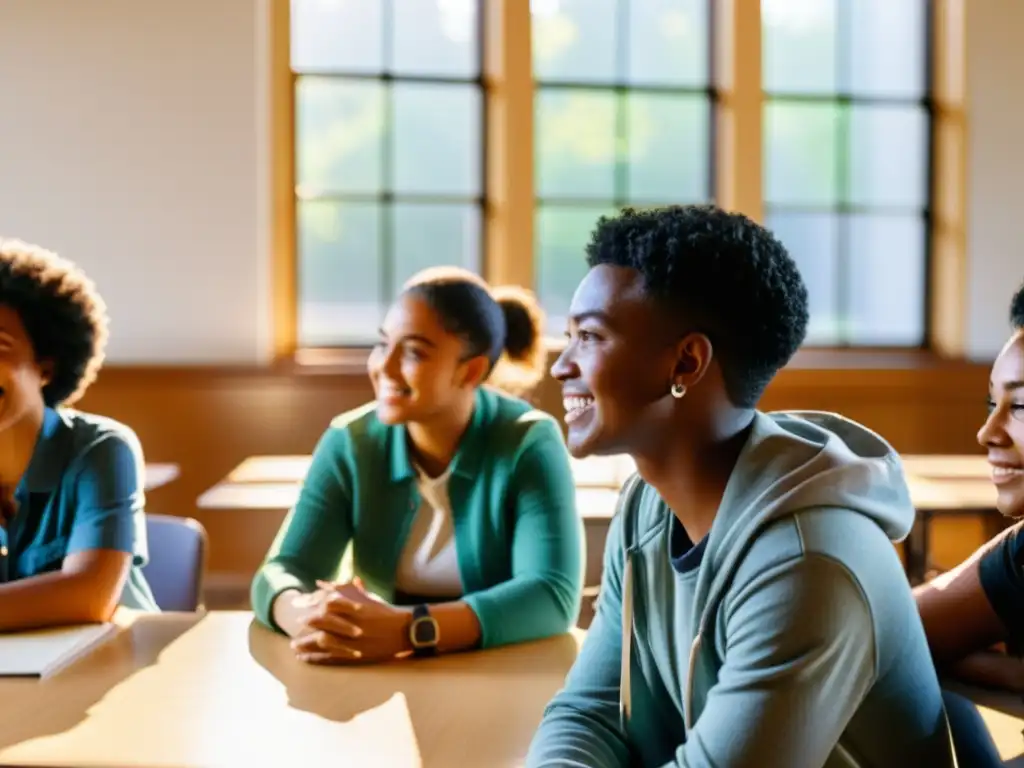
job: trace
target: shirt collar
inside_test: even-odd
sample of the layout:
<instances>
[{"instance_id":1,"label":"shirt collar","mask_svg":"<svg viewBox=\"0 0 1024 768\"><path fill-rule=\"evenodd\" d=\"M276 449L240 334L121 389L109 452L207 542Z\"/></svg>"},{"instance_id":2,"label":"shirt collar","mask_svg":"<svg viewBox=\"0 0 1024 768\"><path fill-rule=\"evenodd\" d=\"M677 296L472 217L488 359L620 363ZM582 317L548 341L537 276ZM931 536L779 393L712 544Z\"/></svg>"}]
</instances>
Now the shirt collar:
<instances>
[{"instance_id":1,"label":"shirt collar","mask_svg":"<svg viewBox=\"0 0 1024 768\"><path fill-rule=\"evenodd\" d=\"M66 441L62 439L68 428L67 423L57 410L46 407L44 411L42 424L30 462L18 486L17 492L44 493L52 491L60 481L66 465L67 451Z\"/></svg>"},{"instance_id":2,"label":"shirt collar","mask_svg":"<svg viewBox=\"0 0 1024 768\"><path fill-rule=\"evenodd\" d=\"M474 478L478 473L481 458L484 451L483 439L487 424L492 420L493 398L482 388L478 388L475 398L473 413L470 422L453 459L450 470L452 475ZM410 456L407 431L404 425L398 425L389 429L389 459L392 481L399 482L415 478L417 473Z\"/></svg>"}]
</instances>

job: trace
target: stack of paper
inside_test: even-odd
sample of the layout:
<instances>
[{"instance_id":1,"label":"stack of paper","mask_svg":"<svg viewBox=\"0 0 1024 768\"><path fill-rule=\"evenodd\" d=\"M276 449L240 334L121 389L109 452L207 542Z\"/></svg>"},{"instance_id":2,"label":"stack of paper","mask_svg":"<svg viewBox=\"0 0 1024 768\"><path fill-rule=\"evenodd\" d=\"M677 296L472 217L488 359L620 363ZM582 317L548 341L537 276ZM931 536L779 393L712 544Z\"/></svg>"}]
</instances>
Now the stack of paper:
<instances>
[{"instance_id":1,"label":"stack of paper","mask_svg":"<svg viewBox=\"0 0 1024 768\"><path fill-rule=\"evenodd\" d=\"M117 633L117 625L109 623L12 633L0 633L0 677L26 677L47 678L89 653L102 643Z\"/></svg>"}]
</instances>

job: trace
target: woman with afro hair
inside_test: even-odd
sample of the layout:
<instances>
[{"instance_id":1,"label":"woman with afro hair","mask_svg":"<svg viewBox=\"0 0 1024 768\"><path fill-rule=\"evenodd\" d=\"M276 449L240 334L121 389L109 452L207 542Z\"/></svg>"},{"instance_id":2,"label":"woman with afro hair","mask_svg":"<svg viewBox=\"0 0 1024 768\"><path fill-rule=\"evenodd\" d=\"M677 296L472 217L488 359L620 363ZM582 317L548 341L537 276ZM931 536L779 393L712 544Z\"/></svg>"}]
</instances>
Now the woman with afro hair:
<instances>
[{"instance_id":1,"label":"woman with afro hair","mask_svg":"<svg viewBox=\"0 0 1024 768\"><path fill-rule=\"evenodd\" d=\"M66 409L82 396L101 368L107 335L107 311L92 282L73 264L44 249L0 237L0 631L107 621L119 605L144 610L158 610L140 569L146 559L142 448L133 431L116 421Z\"/></svg>"}]
</instances>

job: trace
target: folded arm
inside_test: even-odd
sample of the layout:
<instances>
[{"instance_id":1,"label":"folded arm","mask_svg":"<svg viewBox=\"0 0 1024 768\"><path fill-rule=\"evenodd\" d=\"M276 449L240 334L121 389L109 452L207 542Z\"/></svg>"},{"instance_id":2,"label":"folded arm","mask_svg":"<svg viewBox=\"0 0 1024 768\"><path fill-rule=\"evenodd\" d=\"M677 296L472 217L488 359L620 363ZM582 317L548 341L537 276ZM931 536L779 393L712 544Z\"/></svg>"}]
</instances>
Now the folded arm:
<instances>
[{"instance_id":1,"label":"folded arm","mask_svg":"<svg viewBox=\"0 0 1024 768\"><path fill-rule=\"evenodd\" d=\"M110 435L95 444L77 462L75 482L75 516L66 552L59 570L0 585L0 632L49 626L109 621L114 614L134 560L141 528L144 524L143 462L140 447L132 435Z\"/></svg>"},{"instance_id":2,"label":"folded arm","mask_svg":"<svg viewBox=\"0 0 1024 768\"><path fill-rule=\"evenodd\" d=\"M969 681L992 685L993 675L998 679L996 668L1009 662L996 661L983 653L993 644L1024 635L1024 578L1021 574L1019 549L1024 540L1019 534L1020 525L1005 531L982 547L956 568L915 589L914 593L932 654L937 666ZM984 654L970 661L966 658L976 654Z\"/></svg>"},{"instance_id":3,"label":"folded arm","mask_svg":"<svg viewBox=\"0 0 1024 768\"><path fill-rule=\"evenodd\" d=\"M332 427L321 439L316 448L297 503L289 513L252 585L251 600L255 615L263 623L293 637L303 626L302 616L308 611L295 601L297 597L317 589L316 581L333 579L343 554L352 536L350 491L337 457L344 454L349 437L347 430Z\"/></svg>"},{"instance_id":4,"label":"folded arm","mask_svg":"<svg viewBox=\"0 0 1024 768\"><path fill-rule=\"evenodd\" d=\"M568 456L561 433L553 422L544 420L533 425L514 471L508 493L514 504L514 529L512 543L512 577L508 581L466 596L464 600L479 620L481 646L490 647L547 637L566 632L574 623L578 612L583 576L582 526L575 502L575 485Z\"/></svg>"},{"instance_id":5,"label":"folded arm","mask_svg":"<svg viewBox=\"0 0 1024 768\"><path fill-rule=\"evenodd\" d=\"M0 631L13 631L52 626L105 622L111 619L115 611L132 563L131 553L95 549L66 556L60 570L0 585Z\"/></svg>"}]
</instances>

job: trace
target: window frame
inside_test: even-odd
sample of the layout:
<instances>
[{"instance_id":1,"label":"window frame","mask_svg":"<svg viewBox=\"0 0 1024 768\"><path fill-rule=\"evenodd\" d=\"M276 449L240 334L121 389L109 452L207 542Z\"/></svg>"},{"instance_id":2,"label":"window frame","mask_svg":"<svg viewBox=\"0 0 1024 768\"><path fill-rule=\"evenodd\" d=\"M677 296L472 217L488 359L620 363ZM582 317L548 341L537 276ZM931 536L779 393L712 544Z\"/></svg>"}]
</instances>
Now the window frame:
<instances>
[{"instance_id":1,"label":"window frame","mask_svg":"<svg viewBox=\"0 0 1024 768\"><path fill-rule=\"evenodd\" d=\"M766 110L770 104L799 105L828 105L850 111L857 106L912 106L922 111L926 121L924 156L924 201L919 208L890 210L888 206L851 204L840 199L830 205L802 205L771 203L762 198L762 209L766 218L772 212L799 214L832 214L838 217L836 244L837 278L835 301L840 317L848 307L849 296L843 286L850 271L850 226L843 218L854 215L893 214L909 215L912 211L921 219L923 227L923 267L925 283L922 287L922 337L920 343L885 345L860 344L850 340L845 332L832 344L805 344L803 348L810 350L929 350L931 346L931 329L932 315L929 286L932 272L932 251L935 187L935 133L936 129L935 86L935 10L931 0L918 0L924 4L923 85L919 98L861 95L849 91L815 94L787 91L773 91L763 86L763 106ZM849 184L848 156L842 143L844 127L841 123L837 126L836 147L836 182L845 176ZM844 11L850 6L841 0L837 4L837 30L850 25ZM846 67L843 58L846 45L837 38L834 55L837 71Z\"/></svg>"},{"instance_id":2,"label":"window frame","mask_svg":"<svg viewBox=\"0 0 1024 768\"><path fill-rule=\"evenodd\" d=\"M878 367L905 366L907 355L958 357L964 353L966 321L965 273L966 257L966 47L965 40L966 0L931 0L927 15L929 60L926 69L929 128L926 240L925 343L920 347L818 347L799 352L794 365L805 359L838 365L847 351L859 361L875 360ZM534 288L534 104L529 3L513 0L487 0L480 15L484 122L482 141L484 159L482 275L491 282ZM762 91L760 0L711 0L713 116L711 182L717 204L763 222L763 110L769 96ZM290 54L290 0L271 0L269 24L269 116L271 155L272 334L275 361L307 367L362 366L368 347L300 348L298 344L297 247L295 211L295 109ZM557 350L562 340L549 339L549 345Z\"/></svg>"}]
</instances>

